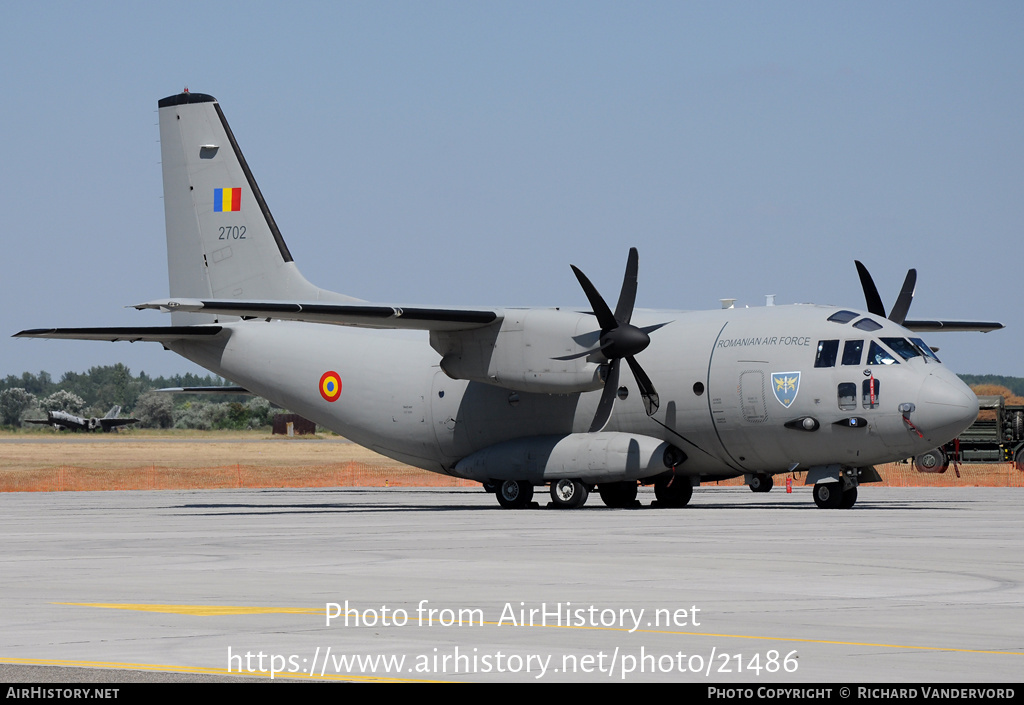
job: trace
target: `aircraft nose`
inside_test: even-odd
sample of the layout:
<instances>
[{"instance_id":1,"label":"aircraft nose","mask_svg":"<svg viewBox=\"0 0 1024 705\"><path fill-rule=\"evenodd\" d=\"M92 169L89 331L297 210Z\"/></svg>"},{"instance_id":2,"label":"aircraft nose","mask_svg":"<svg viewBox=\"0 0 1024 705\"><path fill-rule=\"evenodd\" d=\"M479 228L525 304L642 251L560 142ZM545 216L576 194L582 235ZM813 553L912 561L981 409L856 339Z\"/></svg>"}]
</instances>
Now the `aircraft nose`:
<instances>
[{"instance_id":1,"label":"aircraft nose","mask_svg":"<svg viewBox=\"0 0 1024 705\"><path fill-rule=\"evenodd\" d=\"M914 422L923 433L928 441L936 445L940 445L955 438L975 421L979 410L977 398L971 389L947 369L928 375L921 388L920 402Z\"/></svg>"}]
</instances>

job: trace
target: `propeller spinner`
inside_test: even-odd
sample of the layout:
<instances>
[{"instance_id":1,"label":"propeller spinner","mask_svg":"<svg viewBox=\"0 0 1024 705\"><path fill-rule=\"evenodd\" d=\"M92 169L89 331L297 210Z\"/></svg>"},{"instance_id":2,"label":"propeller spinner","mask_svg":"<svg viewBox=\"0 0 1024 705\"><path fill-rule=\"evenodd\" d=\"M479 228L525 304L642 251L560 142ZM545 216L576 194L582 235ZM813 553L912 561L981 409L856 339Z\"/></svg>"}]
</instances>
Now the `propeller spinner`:
<instances>
[{"instance_id":1,"label":"propeller spinner","mask_svg":"<svg viewBox=\"0 0 1024 705\"><path fill-rule=\"evenodd\" d=\"M643 328L634 327L631 322L637 287L638 253L636 248L630 248L624 279L615 311L611 311L601 295L582 271L575 266L571 266L591 305L601 329L599 347L557 359L573 359L599 352L610 361L600 402L589 432L596 432L604 428L610 417L617 391L620 361L625 359L635 377L648 416L653 415L659 407L660 400L651 380L634 357L650 345L649 333L665 324L659 324Z\"/></svg>"}]
</instances>

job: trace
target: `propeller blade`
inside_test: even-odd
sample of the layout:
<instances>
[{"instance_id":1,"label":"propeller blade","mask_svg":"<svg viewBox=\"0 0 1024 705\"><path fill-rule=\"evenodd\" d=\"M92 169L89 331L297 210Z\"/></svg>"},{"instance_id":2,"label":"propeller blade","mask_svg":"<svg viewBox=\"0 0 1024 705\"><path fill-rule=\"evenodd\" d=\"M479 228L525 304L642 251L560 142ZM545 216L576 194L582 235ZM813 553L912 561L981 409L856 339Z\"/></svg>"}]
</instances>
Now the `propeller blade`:
<instances>
[{"instance_id":1,"label":"propeller blade","mask_svg":"<svg viewBox=\"0 0 1024 705\"><path fill-rule=\"evenodd\" d=\"M620 359L612 360L608 373L600 401L594 418L588 432L593 433L601 431L607 424L610 418L617 391L619 375L619 369Z\"/></svg>"},{"instance_id":2,"label":"propeller blade","mask_svg":"<svg viewBox=\"0 0 1024 705\"><path fill-rule=\"evenodd\" d=\"M670 322L664 322L666 323L661 323L648 326L638 329L649 335L652 332L668 324Z\"/></svg>"},{"instance_id":3,"label":"propeller blade","mask_svg":"<svg viewBox=\"0 0 1024 705\"><path fill-rule=\"evenodd\" d=\"M660 399L650 379L640 365L632 355L625 358L629 365L637 382L639 390L644 402L646 412L648 416L652 416L658 409L660 405Z\"/></svg>"},{"instance_id":4,"label":"propeller blade","mask_svg":"<svg viewBox=\"0 0 1024 705\"><path fill-rule=\"evenodd\" d=\"M911 268L908 272L902 288L897 300L892 309L888 318L899 325L903 325L915 292L917 274L916 269Z\"/></svg>"},{"instance_id":5,"label":"propeller blade","mask_svg":"<svg viewBox=\"0 0 1024 705\"><path fill-rule=\"evenodd\" d=\"M630 323L635 301L637 289L638 261L638 250L634 247L629 250L626 269L621 290L614 315L617 322L621 325Z\"/></svg>"},{"instance_id":6,"label":"propeller blade","mask_svg":"<svg viewBox=\"0 0 1024 705\"><path fill-rule=\"evenodd\" d=\"M595 352L601 351L600 347L592 349L586 350L581 352L569 355L552 358L554 360L564 361L576 359L587 356Z\"/></svg>"},{"instance_id":7,"label":"propeller blade","mask_svg":"<svg viewBox=\"0 0 1024 705\"><path fill-rule=\"evenodd\" d=\"M865 266L859 261L854 260L856 265L864 293L866 302L867 308L870 313L884 317L886 316L885 310L877 289L870 274Z\"/></svg>"},{"instance_id":8,"label":"propeller blade","mask_svg":"<svg viewBox=\"0 0 1024 705\"><path fill-rule=\"evenodd\" d=\"M604 332L616 328L618 323L611 311L597 290L583 272L573 265L570 265L575 274L589 301L600 326Z\"/></svg>"}]
</instances>

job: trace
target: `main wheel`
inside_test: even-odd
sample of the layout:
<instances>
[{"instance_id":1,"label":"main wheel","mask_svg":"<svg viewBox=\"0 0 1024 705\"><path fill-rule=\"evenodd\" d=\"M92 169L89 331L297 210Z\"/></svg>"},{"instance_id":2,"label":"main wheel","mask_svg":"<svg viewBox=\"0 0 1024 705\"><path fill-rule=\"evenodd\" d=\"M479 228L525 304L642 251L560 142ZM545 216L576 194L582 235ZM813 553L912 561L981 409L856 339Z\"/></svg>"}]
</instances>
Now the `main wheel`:
<instances>
[{"instance_id":1,"label":"main wheel","mask_svg":"<svg viewBox=\"0 0 1024 705\"><path fill-rule=\"evenodd\" d=\"M692 497L693 487L688 477L682 476L674 476L665 480L659 480L655 482L655 494L659 506L677 508L686 506Z\"/></svg>"},{"instance_id":2,"label":"main wheel","mask_svg":"<svg viewBox=\"0 0 1024 705\"><path fill-rule=\"evenodd\" d=\"M770 492L773 487L773 480L772 476L764 473L757 473L752 476L749 486L753 492Z\"/></svg>"},{"instance_id":3,"label":"main wheel","mask_svg":"<svg viewBox=\"0 0 1024 705\"><path fill-rule=\"evenodd\" d=\"M635 481L621 482L603 483L598 486L598 490L602 501L606 506L613 508L626 508L635 506L638 489Z\"/></svg>"},{"instance_id":4,"label":"main wheel","mask_svg":"<svg viewBox=\"0 0 1024 705\"><path fill-rule=\"evenodd\" d=\"M813 492L815 504L820 508L828 509L839 508L842 502L844 494L841 487L840 483L834 482L815 484Z\"/></svg>"},{"instance_id":5,"label":"main wheel","mask_svg":"<svg viewBox=\"0 0 1024 705\"><path fill-rule=\"evenodd\" d=\"M506 480L500 484L496 493L497 500L501 506L507 509L520 509L526 507L532 499L533 495L533 486L529 482L512 480Z\"/></svg>"},{"instance_id":6,"label":"main wheel","mask_svg":"<svg viewBox=\"0 0 1024 705\"><path fill-rule=\"evenodd\" d=\"M942 448L937 448L917 456L914 459L914 465L918 472L929 473L943 473L948 469L949 461Z\"/></svg>"},{"instance_id":7,"label":"main wheel","mask_svg":"<svg viewBox=\"0 0 1024 705\"><path fill-rule=\"evenodd\" d=\"M856 485L843 491L842 494L839 508L846 509L852 508L856 502L858 493Z\"/></svg>"},{"instance_id":8,"label":"main wheel","mask_svg":"<svg viewBox=\"0 0 1024 705\"><path fill-rule=\"evenodd\" d=\"M577 508L583 506L587 499L589 494L587 487L580 480L564 479L555 481L551 485L550 492L553 503L556 508Z\"/></svg>"}]
</instances>

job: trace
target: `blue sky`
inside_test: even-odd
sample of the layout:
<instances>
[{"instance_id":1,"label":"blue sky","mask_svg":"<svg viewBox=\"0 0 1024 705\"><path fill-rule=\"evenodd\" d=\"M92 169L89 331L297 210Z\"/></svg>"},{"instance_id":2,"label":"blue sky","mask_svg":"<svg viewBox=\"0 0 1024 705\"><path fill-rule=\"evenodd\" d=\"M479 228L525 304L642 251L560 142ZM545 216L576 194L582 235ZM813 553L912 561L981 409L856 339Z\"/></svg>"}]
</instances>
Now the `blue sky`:
<instances>
[{"instance_id":1,"label":"blue sky","mask_svg":"<svg viewBox=\"0 0 1024 705\"><path fill-rule=\"evenodd\" d=\"M218 97L300 269L315 284L370 300L437 305L587 305L568 264L580 266L610 299L617 293L629 246L640 248L639 308L717 308L720 297L757 307L772 293L779 304L810 301L864 308L853 259L865 261L890 306L909 267L918 267L919 283L911 317L995 319L1009 326L999 333L930 335L944 361L959 372L1024 375L1021 262L1024 257L1024 3L607 2L8 3L0 32L5 92L0 113L3 331L49 326L169 324L167 317L122 307L167 295L156 102L187 87ZM54 374L117 362L157 375L198 369L156 345L14 340L0 336L0 376L44 369Z\"/></svg>"}]
</instances>

